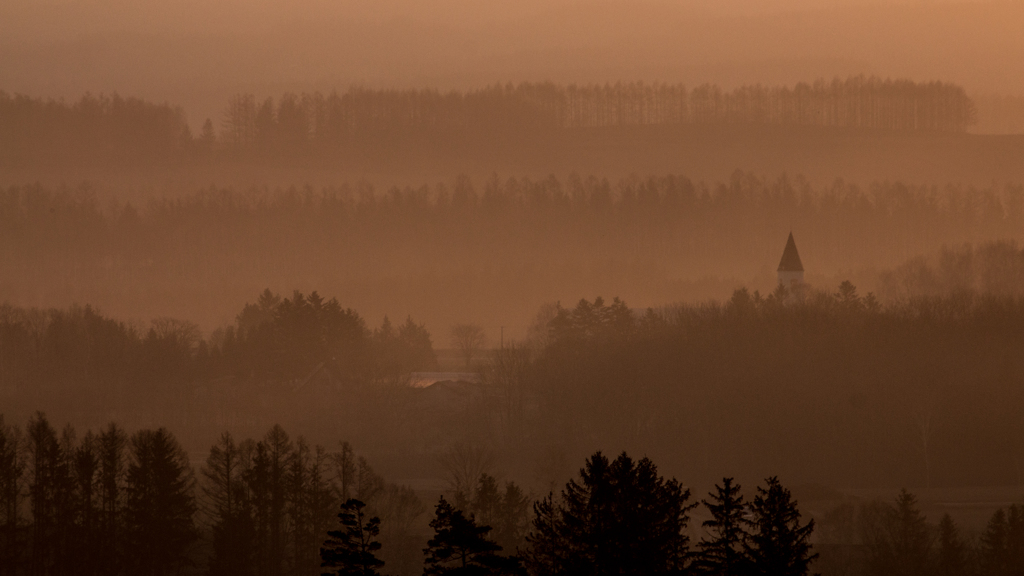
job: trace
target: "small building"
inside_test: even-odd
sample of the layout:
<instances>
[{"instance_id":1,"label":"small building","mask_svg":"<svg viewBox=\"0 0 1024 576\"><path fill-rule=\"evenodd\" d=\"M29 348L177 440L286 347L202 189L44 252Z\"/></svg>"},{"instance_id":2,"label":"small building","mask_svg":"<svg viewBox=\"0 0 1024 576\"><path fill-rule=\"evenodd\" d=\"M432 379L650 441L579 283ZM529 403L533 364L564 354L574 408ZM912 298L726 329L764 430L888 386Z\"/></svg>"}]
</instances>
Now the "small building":
<instances>
[{"instance_id":1,"label":"small building","mask_svg":"<svg viewBox=\"0 0 1024 576\"><path fill-rule=\"evenodd\" d=\"M804 270L795 242L792 232L789 235L777 272L779 284L789 288L802 284L804 280Z\"/></svg>"},{"instance_id":2,"label":"small building","mask_svg":"<svg viewBox=\"0 0 1024 576\"><path fill-rule=\"evenodd\" d=\"M439 382L449 382L478 384L482 381L480 373L474 372L414 372L409 375L409 385L414 388L428 388Z\"/></svg>"}]
</instances>

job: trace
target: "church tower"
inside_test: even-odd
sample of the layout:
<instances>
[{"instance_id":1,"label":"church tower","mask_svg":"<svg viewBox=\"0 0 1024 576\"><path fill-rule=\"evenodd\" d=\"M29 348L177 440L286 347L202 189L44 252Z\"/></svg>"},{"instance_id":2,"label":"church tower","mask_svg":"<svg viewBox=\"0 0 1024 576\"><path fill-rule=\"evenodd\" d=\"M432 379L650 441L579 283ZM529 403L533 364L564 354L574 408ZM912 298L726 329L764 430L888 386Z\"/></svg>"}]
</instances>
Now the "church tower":
<instances>
[{"instance_id":1,"label":"church tower","mask_svg":"<svg viewBox=\"0 0 1024 576\"><path fill-rule=\"evenodd\" d=\"M803 283L804 273L804 269L797 250L792 232L789 235L777 272L778 272L778 283L789 288Z\"/></svg>"}]
</instances>

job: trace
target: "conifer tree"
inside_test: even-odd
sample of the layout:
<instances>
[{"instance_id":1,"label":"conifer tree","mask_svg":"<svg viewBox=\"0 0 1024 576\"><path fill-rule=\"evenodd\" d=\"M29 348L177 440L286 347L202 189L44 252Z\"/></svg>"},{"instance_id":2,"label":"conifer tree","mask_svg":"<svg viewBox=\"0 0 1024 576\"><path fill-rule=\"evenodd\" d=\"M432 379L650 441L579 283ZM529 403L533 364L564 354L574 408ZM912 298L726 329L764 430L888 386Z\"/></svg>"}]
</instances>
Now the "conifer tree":
<instances>
[{"instance_id":1,"label":"conifer tree","mask_svg":"<svg viewBox=\"0 0 1024 576\"><path fill-rule=\"evenodd\" d=\"M90 431L72 452L72 467L76 493L74 514L77 522L76 532L73 536L78 552L73 560L75 572L84 576L90 576L98 573L99 557L97 553L101 535L98 518L99 512L96 505L98 500L97 490L99 477L99 459L97 451L96 438Z\"/></svg>"},{"instance_id":2,"label":"conifer tree","mask_svg":"<svg viewBox=\"0 0 1024 576\"><path fill-rule=\"evenodd\" d=\"M1007 563L1009 572L1013 574L1019 574L1024 572L1024 505L1014 504L1009 507L1007 517Z\"/></svg>"},{"instance_id":3,"label":"conifer tree","mask_svg":"<svg viewBox=\"0 0 1024 576\"><path fill-rule=\"evenodd\" d=\"M747 522L751 528L743 547L749 561L748 574L759 576L804 576L808 573L810 564L818 555L812 554L809 540L814 528L813 519L802 525L800 521L801 515L789 491L781 485L776 477L766 479L766 487L758 487L751 508L754 517Z\"/></svg>"},{"instance_id":4,"label":"conifer tree","mask_svg":"<svg viewBox=\"0 0 1024 576\"><path fill-rule=\"evenodd\" d=\"M949 514L944 514L939 524L937 571L937 576L959 576L964 574L967 567L966 546L955 523Z\"/></svg>"},{"instance_id":5,"label":"conifer tree","mask_svg":"<svg viewBox=\"0 0 1024 576\"><path fill-rule=\"evenodd\" d=\"M999 576L1009 573L1009 527L1005 510L1001 508L993 513L980 540L981 565L986 575Z\"/></svg>"},{"instance_id":6,"label":"conifer tree","mask_svg":"<svg viewBox=\"0 0 1024 576\"><path fill-rule=\"evenodd\" d=\"M513 574L520 572L518 559L501 557L495 554L503 549L486 536L492 529L488 526L478 526L473 516L467 516L460 510L456 510L442 495L436 507L435 517L430 523L436 534L428 542L428 548L424 549L425 559L424 575L429 576L449 575L454 576L480 576L502 574Z\"/></svg>"},{"instance_id":7,"label":"conifer tree","mask_svg":"<svg viewBox=\"0 0 1024 576\"><path fill-rule=\"evenodd\" d=\"M587 460L586 466L580 473L580 480L570 480L557 503L551 495L536 504L533 529L527 538L530 548L527 561L532 573L544 575L644 573L653 576L686 572L690 560L689 539L684 532L692 505L688 505L689 491L683 489L677 481L660 477L654 464L646 458L636 463L624 453L612 463L599 452Z\"/></svg>"},{"instance_id":8,"label":"conifer tree","mask_svg":"<svg viewBox=\"0 0 1024 576\"><path fill-rule=\"evenodd\" d=\"M100 511L100 533L97 551L99 561L98 572L106 574L115 574L119 572L122 528L126 464L125 451L128 441L127 434L115 424L111 423L100 434L98 438Z\"/></svg>"},{"instance_id":9,"label":"conifer tree","mask_svg":"<svg viewBox=\"0 0 1024 576\"><path fill-rule=\"evenodd\" d=\"M288 474L294 448L287 434L280 425L275 425L267 434L263 442L266 446L267 465L268 525L269 529L266 562L267 573L271 576L279 576L284 573L284 565L286 553L286 512L288 492Z\"/></svg>"},{"instance_id":10,"label":"conifer tree","mask_svg":"<svg viewBox=\"0 0 1024 576\"><path fill-rule=\"evenodd\" d=\"M22 440L18 429L4 424L3 417L0 415L0 576L11 576L17 572L20 562L20 554L18 534L20 519L19 510L21 498L22 480L25 464L22 453Z\"/></svg>"},{"instance_id":11,"label":"conifer tree","mask_svg":"<svg viewBox=\"0 0 1024 576\"><path fill-rule=\"evenodd\" d=\"M52 566L58 554L55 548L57 533L57 513L61 472L64 460L56 433L44 414L38 412L29 422L27 429L28 445L30 457L31 482L29 488L29 494L32 517L32 540L30 572L34 574L44 574L52 571Z\"/></svg>"},{"instance_id":12,"label":"conifer tree","mask_svg":"<svg viewBox=\"0 0 1024 576\"><path fill-rule=\"evenodd\" d=\"M933 538L929 527L917 504L915 496L903 488L897 498L889 531L893 562L892 570L894 574L910 576L922 575L927 573Z\"/></svg>"},{"instance_id":13,"label":"conifer tree","mask_svg":"<svg viewBox=\"0 0 1024 576\"><path fill-rule=\"evenodd\" d=\"M724 478L721 486L715 485L716 492L709 494L710 499L702 502L712 515L711 519L704 521L702 525L710 535L699 543L700 554L697 563L703 573L711 575L720 575L725 576L740 573L747 568L749 561L743 546L747 536L743 516L745 509L744 499L740 492L741 487L733 482L733 478Z\"/></svg>"},{"instance_id":14,"label":"conifer tree","mask_svg":"<svg viewBox=\"0 0 1024 576\"><path fill-rule=\"evenodd\" d=\"M198 537L192 520L196 509L192 492L194 482L187 455L169 432L163 428L156 430L142 430L133 435L131 441L131 462L127 470L126 543L128 571L135 576L161 576L174 573L188 563L187 550Z\"/></svg>"},{"instance_id":15,"label":"conifer tree","mask_svg":"<svg viewBox=\"0 0 1024 576\"><path fill-rule=\"evenodd\" d=\"M482 474L471 503L471 509L480 523L492 526L493 530L492 535L493 539L506 550L515 550L523 543L528 523L529 500L524 494L521 488L513 482L506 482L504 491L500 490L496 479L487 474Z\"/></svg>"},{"instance_id":16,"label":"conifer tree","mask_svg":"<svg viewBox=\"0 0 1024 576\"><path fill-rule=\"evenodd\" d=\"M224 433L218 443L212 447L202 472L203 482L202 491L205 497L206 512L213 521L212 531L213 549L209 565L209 575L214 576L222 575L248 576L254 573L253 560L254 528L250 506L243 483L244 467L241 451L230 433Z\"/></svg>"},{"instance_id":17,"label":"conifer tree","mask_svg":"<svg viewBox=\"0 0 1024 576\"><path fill-rule=\"evenodd\" d=\"M321 567L335 569L329 572L324 572L322 576L377 576L384 562L376 557L376 552L381 549L381 545L377 540L380 530L380 520L376 517L367 519L364 512L365 504L358 499L348 499L342 506L338 516L342 529L327 532L328 538L320 549L320 554L322 561Z\"/></svg>"}]
</instances>

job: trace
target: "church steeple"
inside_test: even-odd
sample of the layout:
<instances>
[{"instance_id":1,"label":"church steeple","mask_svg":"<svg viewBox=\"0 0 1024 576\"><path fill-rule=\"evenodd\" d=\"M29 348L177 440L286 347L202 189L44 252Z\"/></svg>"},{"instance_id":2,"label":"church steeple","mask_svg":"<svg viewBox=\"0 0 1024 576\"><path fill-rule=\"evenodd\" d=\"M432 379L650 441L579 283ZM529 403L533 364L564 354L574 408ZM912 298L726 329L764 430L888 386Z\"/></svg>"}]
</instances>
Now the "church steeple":
<instances>
[{"instance_id":1,"label":"church steeple","mask_svg":"<svg viewBox=\"0 0 1024 576\"><path fill-rule=\"evenodd\" d=\"M788 287L796 283L802 283L804 270L795 242L792 232L790 232L779 266L777 270L778 274L779 283Z\"/></svg>"}]
</instances>

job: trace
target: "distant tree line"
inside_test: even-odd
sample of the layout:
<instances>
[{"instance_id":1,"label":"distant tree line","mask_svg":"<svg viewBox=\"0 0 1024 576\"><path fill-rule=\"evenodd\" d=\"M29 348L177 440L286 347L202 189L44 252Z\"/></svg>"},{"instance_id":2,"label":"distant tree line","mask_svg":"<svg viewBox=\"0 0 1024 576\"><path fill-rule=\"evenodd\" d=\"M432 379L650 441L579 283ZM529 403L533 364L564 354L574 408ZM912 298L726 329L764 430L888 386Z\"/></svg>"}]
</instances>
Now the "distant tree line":
<instances>
[{"instance_id":1,"label":"distant tree line","mask_svg":"<svg viewBox=\"0 0 1024 576\"><path fill-rule=\"evenodd\" d=\"M930 257L922 256L916 257L882 272L880 279L880 292L887 298L895 299L927 296L936 297L977 293L1008 296L1020 295L1024 289L1024 253L1014 241L996 241L975 245L967 244L955 246L946 246Z\"/></svg>"},{"instance_id":2,"label":"distant tree line","mask_svg":"<svg viewBox=\"0 0 1024 576\"><path fill-rule=\"evenodd\" d=\"M682 85L623 83L587 86L544 84L497 85L475 91L443 93L435 90L378 90L352 89L343 94L286 94L275 102L272 98L259 101L252 95L237 95L228 104L223 121L223 138L227 143L296 146L309 142L321 146L374 132L467 131L528 131L532 129L695 124L748 124L856 128L902 131L964 132L976 117L973 103L960 86L940 82L918 83L907 80L885 80L860 76L786 87L744 86L730 92L713 85L703 85L691 90Z\"/></svg>"},{"instance_id":3,"label":"distant tree line","mask_svg":"<svg viewBox=\"0 0 1024 576\"><path fill-rule=\"evenodd\" d=\"M105 191L89 187L12 186L0 190L0 269L5 293L12 301L33 302L44 291L55 302L87 302L126 318L150 312L134 312L143 295L148 304L209 325L253 296L253 286L264 287L270 277L287 283L275 289L314 288L340 295L362 311L378 302L416 312L417 320L442 330L452 319L442 303L459 302L463 317L486 326L522 326L540 303L553 299L552 286L569 295L589 294L593 286L644 303L726 297L739 282L771 283L787 232L793 229L808 271L835 283L847 278L884 298L914 295L895 283L880 286L878 273L949 246L955 250L999 238L1008 241L1004 256L1012 261L1024 237L1024 188L1019 183L981 187L916 185L899 182L811 184L798 177L766 178L739 171L724 182L701 182L677 175L611 180L594 176L471 179L466 177L431 185L376 189L364 183L278 189L209 187L145 201L107 200ZM994 273L976 289L1014 294L1022 283ZM397 327L405 318L391 317ZM379 317L390 310L372 310Z\"/></svg>"},{"instance_id":4,"label":"distant tree line","mask_svg":"<svg viewBox=\"0 0 1024 576\"><path fill-rule=\"evenodd\" d=\"M1024 299L966 292L882 303L872 294L862 295L846 281L834 293L820 290L794 293L781 288L766 296L741 289L726 304L680 305L638 314L619 302L582 301L570 309L559 306L538 318L537 336L545 343L518 384L531 392L538 407L522 428L560 440L566 445L616 442L669 454L695 471L705 462L728 462L731 469L754 471L770 466L781 473L849 484L967 485L984 476L997 483L1016 484L1021 479L1016 465L1024 456L1014 439L1021 431L1017 416L1024 410L1024 365L1015 350L1020 344L1019 327L1024 325ZM693 443L677 443L677 438L700 438Z\"/></svg>"},{"instance_id":5,"label":"distant tree line","mask_svg":"<svg viewBox=\"0 0 1024 576\"><path fill-rule=\"evenodd\" d=\"M966 531L947 513L942 515L938 522L930 522L923 512L916 496L904 488L892 503L873 499L865 502L846 501L821 516L815 549L820 551L821 561L814 568L825 574L846 574L860 576L886 576L896 574L911 576L937 575L942 576L1001 575L1019 574L1024 568L1024 503L998 507L980 531L973 533Z\"/></svg>"},{"instance_id":6,"label":"distant tree line","mask_svg":"<svg viewBox=\"0 0 1024 576\"><path fill-rule=\"evenodd\" d=\"M691 548L688 523L695 504L677 480L663 478L649 459L634 461L624 453L612 462L599 452L589 458L578 479L571 480L557 498L553 493L535 503L532 515L515 541L499 544L493 522L504 523L503 513L484 510L495 481L484 473L470 507L454 505L441 495L429 525L434 534L420 549L418 518L426 512L414 490L386 482L344 442L336 453L291 440L281 426L274 426L262 440L237 442L226 432L211 449L197 481L185 452L167 429L143 430L130 435L114 424L79 438L69 425L59 434L39 412L24 430L0 422L0 572L4 575L165 575L187 573L240 576L372 575L385 566L390 573L436 575L519 575L633 574L640 576L703 574L806 575L815 557L810 544L814 521L802 522L796 502L776 478L768 478L748 506L728 477L704 503L711 515L699 545Z\"/></svg>"},{"instance_id":7,"label":"distant tree line","mask_svg":"<svg viewBox=\"0 0 1024 576\"><path fill-rule=\"evenodd\" d=\"M244 389L280 388L293 390L326 384L371 393L375 384L404 382L410 371L438 369L431 338L425 327L410 318L396 326L386 317L378 328L371 330L356 312L342 308L335 299L325 300L315 292L305 295L297 291L288 299L265 290L254 303L245 306L232 324L219 329L204 339L196 323L168 318L157 318L147 326L110 319L89 306L58 310L26 310L0 304L0 391L19 398L34 396L46 400L47 409L65 414L87 414L97 410L122 410L135 414L150 414L149 409L195 401L196 406L217 405L222 388L235 389L234 383L245 382ZM217 396L201 397L182 392L200 382L216 384ZM242 411L261 401L245 393L249 400L230 403Z\"/></svg>"},{"instance_id":8,"label":"distant tree line","mask_svg":"<svg viewBox=\"0 0 1024 576\"><path fill-rule=\"evenodd\" d=\"M192 146L194 140L182 110L167 104L158 104L132 97L122 97L117 94L96 96L88 94L73 103L0 92L0 166L9 168L30 165L54 166L69 162L84 163L106 163L114 160L123 164L147 164L177 159Z\"/></svg>"},{"instance_id":9,"label":"distant tree line","mask_svg":"<svg viewBox=\"0 0 1024 576\"><path fill-rule=\"evenodd\" d=\"M527 141L564 129L659 125L723 124L795 126L960 133L976 122L975 105L960 86L936 81L923 83L860 76L796 84L792 87L748 85L729 91L707 83L691 90L677 84L618 83L601 85L507 84L467 91L350 89L345 92L291 94L261 100L250 94L235 95L227 104L219 127L209 118L194 135L180 108L117 95L87 95L73 103L0 92L0 167L73 163L159 163L189 161L210 156L216 147L256 149L287 155L360 148L360 143L426 137L442 141L469 135L520 136Z\"/></svg>"}]
</instances>

